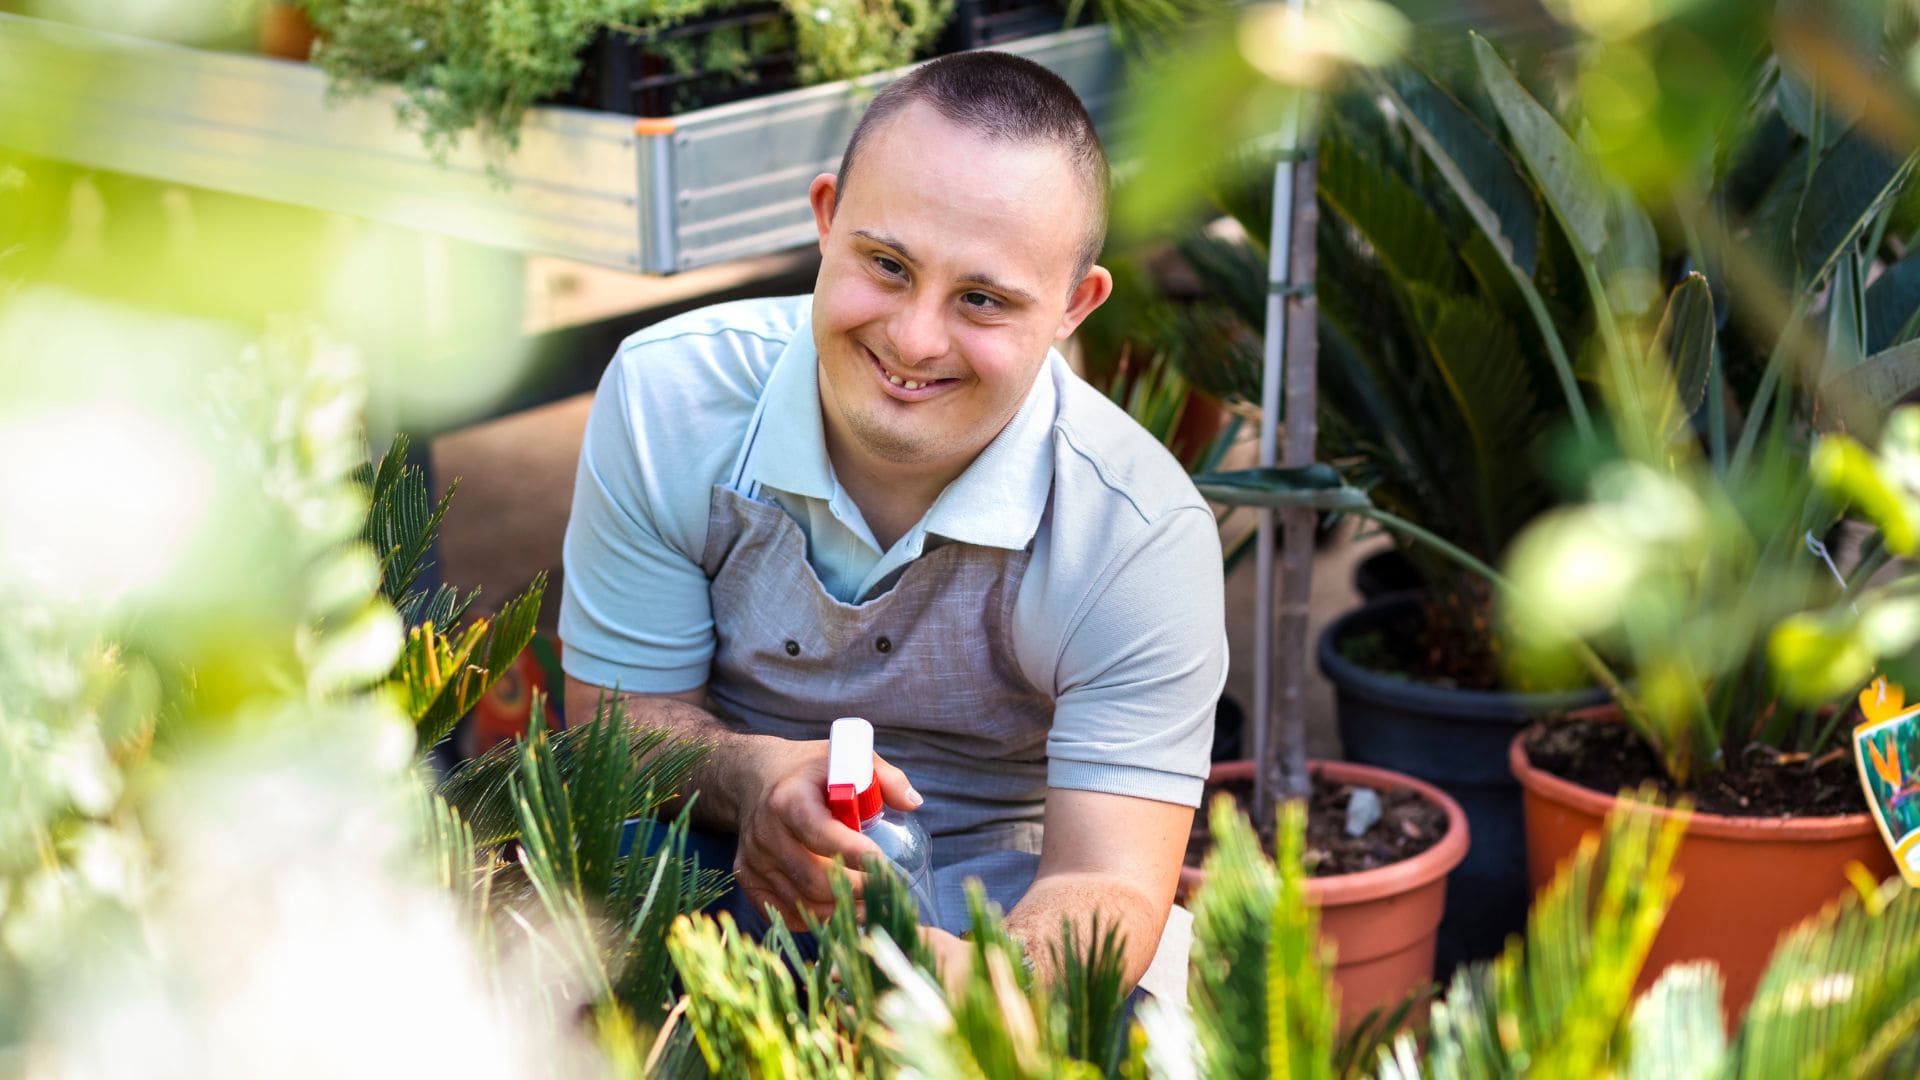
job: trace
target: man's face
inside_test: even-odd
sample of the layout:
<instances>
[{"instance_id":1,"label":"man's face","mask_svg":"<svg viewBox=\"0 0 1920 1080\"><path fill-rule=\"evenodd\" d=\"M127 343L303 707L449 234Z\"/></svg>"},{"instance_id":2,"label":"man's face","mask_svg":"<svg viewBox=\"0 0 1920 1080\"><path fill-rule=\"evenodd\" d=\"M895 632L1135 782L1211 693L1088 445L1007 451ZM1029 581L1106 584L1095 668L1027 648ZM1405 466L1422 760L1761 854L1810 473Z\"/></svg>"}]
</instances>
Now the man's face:
<instances>
[{"instance_id":1,"label":"man's face","mask_svg":"<svg viewBox=\"0 0 1920 1080\"><path fill-rule=\"evenodd\" d=\"M1081 182L1063 150L1049 144L997 142L954 124L924 105L914 104L870 135L861 148L850 184L834 208L835 177L817 177L810 191L824 255L813 300L813 329L820 362L822 411L837 466L924 469L929 476L958 473L994 438L1020 407L1053 342L1066 337L1112 288L1106 271L1097 267L1078 282L1074 275L1090 209Z\"/></svg>"}]
</instances>

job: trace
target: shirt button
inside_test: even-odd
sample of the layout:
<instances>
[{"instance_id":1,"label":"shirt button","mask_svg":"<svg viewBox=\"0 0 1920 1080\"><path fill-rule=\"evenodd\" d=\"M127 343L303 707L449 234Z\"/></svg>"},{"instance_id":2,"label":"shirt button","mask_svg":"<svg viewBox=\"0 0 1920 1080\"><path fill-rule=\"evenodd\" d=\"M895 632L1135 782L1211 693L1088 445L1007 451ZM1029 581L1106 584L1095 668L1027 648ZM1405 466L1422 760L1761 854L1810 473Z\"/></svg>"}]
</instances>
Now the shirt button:
<instances>
[{"instance_id":1,"label":"shirt button","mask_svg":"<svg viewBox=\"0 0 1920 1080\"><path fill-rule=\"evenodd\" d=\"M877 639L875 646L878 652L885 654L890 652L892 648L892 643L889 637L882 636Z\"/></svg>"},{"instance_id":2,"label":"shirt button","mask_svg":"<svg viewBox=\"0 0 1920 1080\"><path fill-rule=\"evenodd\" d=\"M797 656L800 651L800 647L797 641L790 639L785 642L784 647L788 656Z\"/></svg>"}]
</instances>

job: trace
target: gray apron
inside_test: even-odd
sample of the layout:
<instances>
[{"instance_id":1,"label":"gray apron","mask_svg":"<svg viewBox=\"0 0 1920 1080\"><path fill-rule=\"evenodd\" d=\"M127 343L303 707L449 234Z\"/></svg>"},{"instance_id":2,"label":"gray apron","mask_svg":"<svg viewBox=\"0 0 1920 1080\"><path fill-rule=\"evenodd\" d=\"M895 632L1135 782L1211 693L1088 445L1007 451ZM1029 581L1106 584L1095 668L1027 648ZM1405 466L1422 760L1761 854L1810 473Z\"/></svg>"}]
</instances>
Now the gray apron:
<instances>
[{"instance_id":1,"label":"gray apron","mask_svg":"<svg viewBox=\"0 0 1920 1080\"><path fill-rule=\"evenodd\" d=\"M954 542L926 552L856 605L841 602L826 590L806 558L806 537L796 521L749 483L757 415L730 481L712 489L703 567L708 577L717 642L707 689L715 711L741 731L796 740L824 740L835 717L862 716L874 724L876 753L903 771L926 800L917 815L932 837L936 887L944 928L958 933L969 925L962 883L978 877L990 898L1008 911L1029 886L1038 864L1047 778L1046 741L1053 714L1053 696L1028 683L1012 650L1012 610L1031 553Z\"/></svg>"}]
</instances>

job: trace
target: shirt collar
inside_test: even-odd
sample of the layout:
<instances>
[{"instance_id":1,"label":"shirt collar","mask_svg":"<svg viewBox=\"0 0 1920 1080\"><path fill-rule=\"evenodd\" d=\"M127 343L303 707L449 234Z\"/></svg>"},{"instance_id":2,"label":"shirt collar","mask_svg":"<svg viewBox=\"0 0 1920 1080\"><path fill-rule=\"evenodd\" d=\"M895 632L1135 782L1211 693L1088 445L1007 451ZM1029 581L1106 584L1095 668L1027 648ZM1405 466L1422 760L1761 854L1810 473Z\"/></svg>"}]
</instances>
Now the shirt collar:
<instances>
[{"instance_id":1,"label":"shirt collar","mask_svg":"<svg viewBox=\"0 0 1920 1080\"><path fill-rule=\"evenodd\" d=\"M924 531L964 543L1018 550L1025 547L1036 533L1050 495L1054 470L1052 436L1058 401L1055 366L1064 363L1051 349L1019 410L998 435L932 505L924 521Z\"/></svg>"},{"instance_id":2,"label":"shirt collar","mask_svg":"<svg viewBox=\"0 0 1920 1080\"><path fill-rule=\"evenodd\" d=\"M1057 367L1065 362L1051 350L1017 413L987 447L938 497L921 523L923 531L963 543L1018 550L1025 547L1036 533L1051 491L1053 469L1051 433L1058 405ZM761 486L830 502L837 487L826 451L818 382L818 362L809 319L804 321L783 351L767 380L753 459L753 477Z\"/></svg>"},{"instance_id":3,"label":"shirt collar","mask_svg":"<svg viewBox=\"0 0 1920 1080\"><path fill-rule=\"evenodd\" d=\"M809 317L803 319L772 369L762 395L762 416L755 438L752 479L762 486L826 502L833 497L835 484L825 445L818 385L818 363Z\"/></svg>"}]
</instances>

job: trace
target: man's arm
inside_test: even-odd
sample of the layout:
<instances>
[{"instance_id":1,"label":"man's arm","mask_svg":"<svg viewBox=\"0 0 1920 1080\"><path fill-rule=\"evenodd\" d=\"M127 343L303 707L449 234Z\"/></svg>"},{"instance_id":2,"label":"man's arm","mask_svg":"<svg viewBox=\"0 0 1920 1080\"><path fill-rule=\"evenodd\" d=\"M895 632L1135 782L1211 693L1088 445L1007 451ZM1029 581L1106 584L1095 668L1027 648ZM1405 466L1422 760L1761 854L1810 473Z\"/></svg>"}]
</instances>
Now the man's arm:
<instances>
[{"instance_id":1,"label":"man's arm","mask_svg":"<svg viewBox=\"0 0 1920 1080\"><path fill-rule=\"evenodd\" d=\"M827 770L827 741L796 741L738 733L707 709L705 686L670 694L619 694L628 723L638 730L664 730L678 740L711 748L688 780L687 791L700 793L693 806L695 823L739 836L734 872L739 885L758 907L772 904L796 930L805 926L798 912L805 906L824 919L834 906L827 869L836 854L851 868L878 848L833 818L823 797ZM901 809L914 809L921 802L902 772L876 757L875 774L887 803ZM594 716L604 689L567 676L565 705L569 717Z\"/></svg>"},{"instance_id":2,"label":"man's arm","mask_svg":"<svg viewBox=\"0 0 1920 1080\"><path fill-rule=\"evenodd\" d=\"M1044 841L1040 864L1032 885L1006 918L1007 931L1022 943L1037 977L1050 983L1058 977L1052 952L1061 946L1063 918L1073 925L1077 950L1084 952L1089 946L1095 913L1105 927L1117 924L1124 942L1123 982L1130 988L1144 975L1155 953L1171 907L1195 812L1189 806L1146 799L1070 789L1051 789L1046 800ZM928 935L950 985L963 975L971 954L965 945L938 931Z\"/></svg>"}]
</instances>

